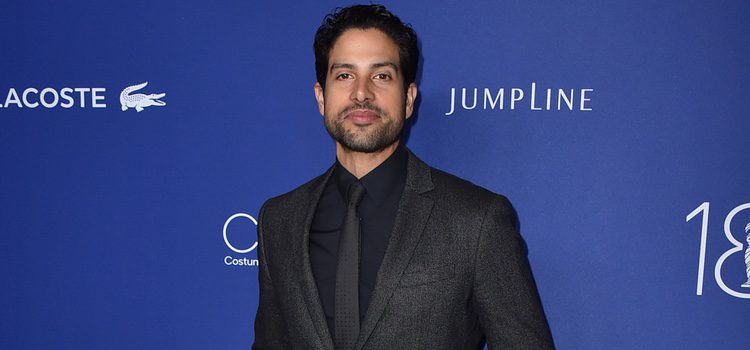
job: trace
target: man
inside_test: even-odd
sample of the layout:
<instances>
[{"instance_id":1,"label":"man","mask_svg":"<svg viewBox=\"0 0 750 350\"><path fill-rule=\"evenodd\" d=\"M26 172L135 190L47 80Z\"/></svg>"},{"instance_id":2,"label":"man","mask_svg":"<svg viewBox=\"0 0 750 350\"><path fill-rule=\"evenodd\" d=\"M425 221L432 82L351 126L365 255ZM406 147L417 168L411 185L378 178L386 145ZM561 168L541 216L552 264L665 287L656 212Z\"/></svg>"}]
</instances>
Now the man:
<instances>
[{"instance_id":1,"label":"man","mask_svg":"<svg viewBox=\"0 0 750 350\"><path fill-rule=\"evenodd\" d=\"M317 81L313 89L327 130L336 142L336 163L325 173L289 193L269 200L261 209L259 229L260 299L255 326L255 349L480 349L486 341L491 348L536 349L552 348L552 340L524 252L522 240L516 230L512 207L506 198L424 164L399 141L405 120L412 115L417 94L415 79L419 57L416 33L380 5L355 6L338 10L326 18L316 34L314 43Z\"/></svg>"}]
</instances>

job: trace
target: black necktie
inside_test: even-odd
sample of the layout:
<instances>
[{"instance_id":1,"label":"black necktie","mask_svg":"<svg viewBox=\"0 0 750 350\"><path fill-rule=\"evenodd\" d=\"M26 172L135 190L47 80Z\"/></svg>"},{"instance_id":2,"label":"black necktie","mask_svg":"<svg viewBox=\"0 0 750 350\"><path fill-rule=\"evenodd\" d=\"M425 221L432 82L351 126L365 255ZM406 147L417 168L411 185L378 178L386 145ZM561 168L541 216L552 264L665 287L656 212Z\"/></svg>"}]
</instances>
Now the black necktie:
<instances>
[{"instance_id":1,"label":"black necktie","mask_svg":"<svg viewBox=\"0 0 750 350\"><path fill-rule=\"evenodd\" d=\"M359 218L357 212L357 206L366 191L361 182L355 181L349 186L348 195L347 209L339 240L335 290L334 315L334 341L336 350L352 350L357 340L360 326L359 321L359 304L358 295L359 273Z\"/></svg>"}]
</instances>

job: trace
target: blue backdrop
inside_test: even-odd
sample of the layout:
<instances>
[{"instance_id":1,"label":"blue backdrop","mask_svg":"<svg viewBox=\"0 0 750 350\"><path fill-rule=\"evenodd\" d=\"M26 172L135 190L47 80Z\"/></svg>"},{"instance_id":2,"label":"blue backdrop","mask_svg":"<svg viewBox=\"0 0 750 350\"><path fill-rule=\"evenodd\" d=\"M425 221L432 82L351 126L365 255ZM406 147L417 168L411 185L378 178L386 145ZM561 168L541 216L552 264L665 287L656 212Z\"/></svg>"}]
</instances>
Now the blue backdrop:
<instances>
[{"instance_id":1,"label":"blue backdrop","mask_svg":"<svg viewBox=\"0 0 750 350\"><path fill-rule=\"evenodd\" d=\"M325 132L313 98L314 69L311 39L323 16L342 2L260 4L249 1L15 2L0 3L0 272L0 349L237 349L251 346L257 298L256 236L254 218L265 199L287 191L325 170L334 160L333 143ZM750 308L746 255L750 214L750 122L747 111L750 70L750 6L746 1L632 1L624 2L578 1L385 2L388 7L419 32L424 56L418 111L406 144L426 162L510 197L518 212L532 267L558 349L746 349ZM137 104L121 106L122 89L145 82L149 85L128 94Z\"/></svg>"}]
</instances>

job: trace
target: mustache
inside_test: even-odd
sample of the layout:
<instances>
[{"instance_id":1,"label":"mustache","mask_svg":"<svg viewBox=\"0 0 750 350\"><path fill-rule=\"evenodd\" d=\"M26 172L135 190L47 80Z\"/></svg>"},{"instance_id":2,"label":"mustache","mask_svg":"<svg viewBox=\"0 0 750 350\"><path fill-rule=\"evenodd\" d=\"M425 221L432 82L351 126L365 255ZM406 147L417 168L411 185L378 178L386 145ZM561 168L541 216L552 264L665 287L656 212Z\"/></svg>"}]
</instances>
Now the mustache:
<instances>
[{"instance_id":1,"label":"mustache","mask_svg":"<svg viewBox=\"0 0 750 350\"><path fill-rule=\"evenodd\" d=\"M339 111L338 117L342 118L353 111L358 110L368 110L373 112L381 117L386 115L385 111L376 105L368 101L361 103L353 103L352 105L348 106L340 112Z\"/></svg>"}]
</instances>

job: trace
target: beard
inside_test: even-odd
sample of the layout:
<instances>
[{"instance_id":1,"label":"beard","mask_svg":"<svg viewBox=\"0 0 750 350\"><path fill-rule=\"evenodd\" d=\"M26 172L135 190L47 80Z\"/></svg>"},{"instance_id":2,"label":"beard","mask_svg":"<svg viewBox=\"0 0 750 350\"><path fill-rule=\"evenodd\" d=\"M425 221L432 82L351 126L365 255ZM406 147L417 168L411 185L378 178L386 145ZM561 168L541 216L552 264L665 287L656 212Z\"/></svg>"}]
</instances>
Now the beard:
<instances>
[{"instance_id":1,"label":"beard","mask_svg":"<svg viewBox=\"0 0 750 350\"><path fill-rule=\"evenodd\" d=\"M392 118L384 111L377 106L367 101L360 104L354 104L346 108L334 116L325 115L325 127L331 137L346 149L357 152L368 153L373 153L381 151L394 143L399 139L404 123L404 118ZM358 109L363 109L372 111L379 116L379 122L366 126L354 126L348 130L344 125L345 118L347 114Z\"/></svg>"}]
</instances>

